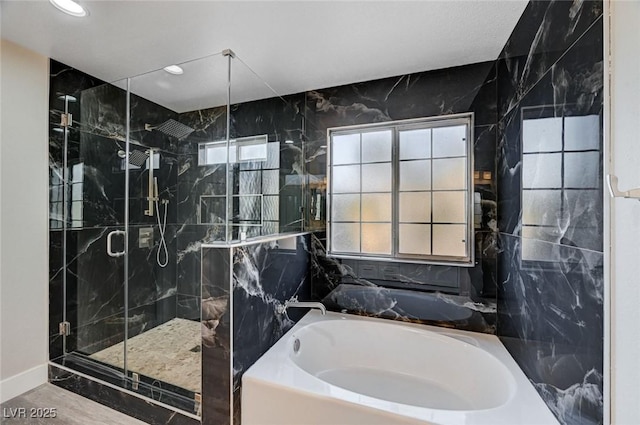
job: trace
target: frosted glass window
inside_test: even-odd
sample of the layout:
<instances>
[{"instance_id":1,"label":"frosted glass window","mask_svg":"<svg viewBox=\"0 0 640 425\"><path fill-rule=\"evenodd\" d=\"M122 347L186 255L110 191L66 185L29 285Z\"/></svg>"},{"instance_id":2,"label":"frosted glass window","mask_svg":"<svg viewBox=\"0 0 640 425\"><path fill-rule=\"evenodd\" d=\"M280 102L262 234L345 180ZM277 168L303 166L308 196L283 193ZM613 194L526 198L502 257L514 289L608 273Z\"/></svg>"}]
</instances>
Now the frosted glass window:
<instances>
[{"instance_id":1,"label":"frosted glass window","mask_svg":"<svg viewBox=\"0 0 640 425\"><path fill-rule=\"evenodd\" d=\"M433 192L433 197L432 201L433 209L433 221L443 223L466 223L466 203L465 201L466 191L459 191L457 192Z\"/></svg>"},{"instance_id":2,"label":"frosted glass window","mask_svg":"<svg viewBox=\"0 0 640 425\"><path fill-rule=\"evenodd\" d=\"M522 259L533 261L548 261L557 262L561 257L560 248L559 244L561 237L555 229L546 227L537 227L523 226L522 233Z\"/></svg>"},{"instance_id":3,"label":"frosted glass window","mask_svg":"<svg viewBox=\"0 0 640 425\"><path fill-rule=\"evenodd\" d=\"M522 198L523 224L552 225L558 226L561 212L562 192L559 190L523 190Z\"/></svg>"},{"instance_id":4,"label":"frosted glass window","mask_svg":"<svg viewBox=\"0 0 640 425\"><path fill-rule=\"evenodd\" d=\"M366 164L362 165L362 192L390 192L392 187L392 170L391 163L383 163L379 164Z\"/></svg>"},{"instance_id":5,"label":"frosted glass window","mask_svg":"<svg viewBox=\"0 0 640 425\"><path fill-rule=\"evenodd\" d=\"M332 153L328 162L330 214L328 214L329 254L337 255L369 257L450 262L471 264L474 241L465 239L473 235L473 220L469 220L472 206L469 201L473 188L470 158L472 146L471 115L404 121L328 130ZM435 229L438 229L438 249L434 246ZM478 224L482 219L478 196Z\"/></svg>"},{"instance_id":6,"label":"frosted glass window","mask_svg":"<svg viewBox=\"0 0 640 425\"><path fill-rule=\"evenodd\" d=\"M83 185L81 184L73 184L71 185L72 189L72 199L75 200L81 200L83 196Z\"/></svg>"},{"instance_id":7,"label":"frosted glass window","mask_svg":"<svg viewBox=\"0 0 640 425\"><path fill-rule=\"evenodd\" d=\"M347 166L337 166L332 168L332 188L334 193L356 193L360 192L360 165L351 165Z\"/></svg>"},{"instance_id":8,"label":"frosted glass window","mask_svg":"<svg viewBox=\"0 0 640 425\"><path fill-rule=\"evenodd\" d=\"M233 196L236 198L238 205L238 213L234 220L236 219L240 221L248 221L254 224L259 224L261 220L262 214L262 197L258 195L256 196Z\"/></svg>"},{"instance_id":9,"label":"frosted glass window","mask_svg":"<svg viewBox=\"0 0 640 425\"><path fill-rule=\"evenodd\" d=\"M431 226L422 224L399 224L399 252L403 254L424 255L431 255Z\"/></svg>"},{"instance_id":10,"label":"frosted glass window","mask_svg":"<svg viewBox=\"0 0 640 425\"><path fill-rule=\"evenodd\" d=\"M554 154L529 154L523 155L523 168L522 172L523 188L560 188L562 184L561 174L562 170L562 153L556 153Z\"/></svg>"},{"instance_id":11,"label":"frosted glass window","mask_svg":"<svg viewBox=\"0 0 640 425\"><path fill-rule=\"evenodd\" d=\"M377 254L390 255L392 247L391 238L391 224L366 223L368 224L362 224L362 252L369 254Z\"/></svg>"},{"instance_id":12,"label":"frosted glass window","mask_svg":"<svg viewBox=\"0 0 640 425\"><path fill-rule=\"evenodd\" d=\"M335 221L345 221L360 222L360 194L335 194L331 200L331 218Z\"/></svg>"},{"instance_id":13,"label":"frosted glass window","mask_svg":"<svg viewBox=\"0 0 640 425\"><path fill-rule=\"evenodd\" d=\"M332 157L332 164L336 165L341 164L351 164L360 163L360 134L356 133L357 134L340 135L336 135L332 137L331 153Z\"/></svg>"},{"instance_id":14,"label":"frosted glass window","mask_svg":"<svg viewBox=\"0 0 640 425\"><path fill-rule=\"evenodd\" d=\"M362 212L361 214L363 222L370 222L374 221L383 222L390 222L392 218L392 200L391 193L377 193L373 194L362 194Z\"/></svg>"},{"instance_id":15,"label":"frosted glass window","mask_svg":"<svg viewBox=\"0 0 640 425\"><path fill-rule=\"evenodd\" d=\"M227 160L227 147L226 142L210 142L208 143L203 143L199 144L199 149L198 164L202 166L220 164L226 164ZM236 146L230 143L229 150L229 163L236 163Z\"/></svg>"},{"instance_id":16,"label":"frosted glass window","mask_svg":"<svg viewBox=\"0 0 640 425\"><path fill-rule=\"evenodd\" d=\"M541 152L558 151L562 150L562 117L552 117L550 118L529 119L523 120L522 126L523 152Z\"/></svg>"},{"instance_id":17,"label":"frosted glass window","mask_svg":"<svg viewBox=\"0 0 640 425\"><path fill-rule=\"evenodd\" d=\"M362 136L362 143L361 147L362 151L362 163L375 162L384 162L391 161L392 149L392 130L384 130L386 131L363 133Z\"/></svg>"},{"instance_id":18,"label":"frosted glass window","mask_svg":"<svg viewBox=\"0 0 640 425\"><path fill-rule=\"evenodd\" d=\"M599 184L600 152L576 152L574 153L565 153L564 162L564 187L579 188L597 188Z\"/></svg>"},{"instance_id":19,"label":"frosted glass window","mask_svg":"<svg viewBox=\"0 0 640 425\"><path fill-rule=\"evenodd\" d=\"M267 160L265 164L264 163L264 168L269 169L276 169L280 167L280 142L269 142L267 145Z\"/></svg>"},{"instance_id":20,"label":"frosted glass window","mask_svg":"<svg viewBox=\"0 0 640 425\"><path fill-rule=\"evenodd\" d=\"M422 160L418 161L402 161L399 166L400 170L399 175L400 179L399 188L402 191L418 191L431 190L431 161L427 160Z\"/></svg>"},{"instance_id":21,"label":"frosted glass window","mask_svg":"<svg viewBox=\"0 0 640 425\"><path fill-rule=\"evenodd\" d=\"M260 171L241 171L238 178L239 192L241 194L261 194L261 181L262 177Z\"/></svg>"},{"instance_id":22,"label":"frosted glass window","mask_svg":"<svg viewBox=\"0 0 640 425\"><path fill-rule=\"evenodd\" d=\"M419 159L430 158L431 154L431 129L419 129L417 130L407 130L399 132L399 154L400 160Z\"/></svg>"},{"instance_id":23,"label":"frosted glass window","mask_svg":"<svg viewBox=\"0 0 640 425\"><path fill-rule=\"evenodd\" d=\"M466 156L466 126L456 126L454 127L442 127L433 129L433 158L444 157Z\"/></svg>"},{"instance_id":24,"label":"frosted glass window","mask_svg":"<svg viewBox=\"0 0 640 425\"><path fill-rule=\"evenodd\" d=\"M600 120L598 115L588 115L586 116L565 117L564 130L565 146L565 150L599 150L600 146Z\"/></svg>"},{"instance_id":25,"label":"frosted glass window","mask_svg":"<svg viewBox=\"0 0 640 425\"><path fill-rule=\"evenodd\" d=\"M279 221L279 195L268 195L263 197L263 219L266 221Z\"/></svg>"},{"instance_id":26,"label":"frosted glass window","mask_svg":"<svg viewBox=\"0 0 640 425\"><path fill-rule=\"evenodd\" d=\"M414 222L423 223L431 221L431 192L405 192L399 194L399 222Z\"/></svg>"},{"instance_id":27,"label":"frosted glass window","mask_svg":"<svg viewBox=\"0 0 640 425\"><path fill-rule=\"evenodd\" d=\"M467 255L466 250L466 231L467 227L464 225L433 225L432 232L433 232L432 243L432 254L439 256L447 256L464 257Z\"/></svg>"},{"instance_id":28,"label":"frosted glass window","mask_svg":"<svg viewBox=\"0 0 640 425\"><path fill-rule=\"evenodd\" d=\"M331 229L331 237L332 249L339 252L356 253L360 252L360 223L333 223Z\"/></svg>"},{"instance_id":29,"label":"frosted glass window","mask_svg":"<svg viewBox=\"0 0 640 425\"><path fill-rule=\"evenodd\" d=\"M565 193L565 208L570 217L580 217L582 218L578 224L579 226L595 228L599 227L599 219L593 212L593 200L598 198L599 195L598 190L567 190Z\"/></svg>"},{"instance_id":30,"label":"frosted glass window","mask_svg":"<svg viewBox=\"0 0 640 425\"><path fill-rule=\"evenodd\" d=\"M262 193L266 195L270 194L275 195L279 193L279 170L266 170L262 171Z\"/></svg>"},{"instance_id":31,"label":"frosted glass window","mask_svg":"<svg viewBox=\"0 0 640 425\"><path fill-rule=\"evenodd\" d=\"M238 160L243 162L252 161L267 161L267 149L268 137L264 135L262 136L239 138L235 141L237 146Z\"/></svg>"},{"instance_id":32,"label":"frosted glass window","mask_svg":"<svg viewBox=\"0 0 640 425\"><path fill-rule=\"evenodd\" d=\"M433 181L432 185L433 190L446 190L465 189L467 180L467 165L466 158L453 158L449 159L434 159L432 163L433 171Z\"/></svg>"}]
</instances>

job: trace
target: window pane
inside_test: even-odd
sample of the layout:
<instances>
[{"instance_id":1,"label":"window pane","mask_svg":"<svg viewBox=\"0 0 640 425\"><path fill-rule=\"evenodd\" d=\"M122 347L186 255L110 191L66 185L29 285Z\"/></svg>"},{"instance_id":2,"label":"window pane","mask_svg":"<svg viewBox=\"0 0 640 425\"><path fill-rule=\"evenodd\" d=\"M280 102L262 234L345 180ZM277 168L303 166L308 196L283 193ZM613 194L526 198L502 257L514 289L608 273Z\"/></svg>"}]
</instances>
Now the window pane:
<instances>
[{"instance_id":1,"label":"window pane","mask_svg":"<svg viewBox=\"0 0 640 425\"><path fill-rule=\"evenodd\" d=\"M237 199L238 205L238 209L237 220L242 221L248 221L254 224L260 223L262 215L262 196L238 196Z\"/></svg>"},{"instance_id":2,"label":"window pane","mask_svg":"<svg viewBox=\"0 0 640 425\"><path fill-rule=\"evenodd\" d=\"M340 135L336 135L332 137L331 153L332 157L332 165L343 164L351 164L360 162L360 134L356 133L357 134Z\"/></svg>"},{"instance_id":3,"label":"window pane","mask_svg":"<svg viewBox=\"0 0 640 425\"><path fill-rule=\"evenodd\" d=\"M452 159L433 159L433 190L466 189L466 158L454 158Z\"/></svg>"},{"instance_id":4,"label":"window pane","mask_svg":"<svg viewBox=\"0 0 640 425\"><path fill-rule=\"evenodd\" d=\"M260 194L261 186L261 171L240 171L239 174L239 194Z\"/></svg>"},{"instance_id":5,"label":"window pane","mask_svg":"<svg viewBox=\"0 0 640 425\"><path fill-rule=\"evenodd\" d=\"M598 114L585 116L565 117L564 127L565 150L582 150L593 149L598 150L600 145L600 127Z\"/></svg>"},{"instance_id":6,"label":"window pane","mask_svg":"<svg viewBox=\"0 0 640 425\"><path fill-rule=\"evenodd\" d=\"M390 130L385 130L385 131L362 133L362 163L373 162L380 162L391 161L392 131Z\"/></svg>"},{"instance_id":7,"label":"window pane","mask_svg":"<svg viewBox=\"0 0 640 425\"><path fill-rule=\"evenodd\" d=\"M561 222L561 190L524 190L522 196L523 224L532 224L558 226Z\"/></svg>"},{"instance_id":8,"label":"window pane","mask_svg":"<svg viewBox=\"0 0 640 425\"><path fill-rule=\"evenodd\" d=\"M433 128L433 157L441 157L466 156L466 126L447 127Z\"/></svg>"},{"instance_id":9,"label":"window pane","mask_svg":"<svg viewBox=\"0 0 640 425\"><path fill-rule=\"evenodd\" d=\"M466 223L466 218L465 197L467 192L461 191L457 192L433 192L433 222L458 223Z\"/></svg>"},{"instance_id":10,"label":"window pane","mask_svg":"<svg viewBox=\"0 0 640 425\"><path fill-rule=\"evenodd\" d=\"M562 148L562 117L557 118L550 118L528 119L523 120L522 139L524 153L531 152L539 152L560 151Z\"/></svg>"},{"instance_id":11,"label":"window pane","mask_svg":"<svg viewBox=\"0 0 640 425\"><path fill-rule=\"evenodd\" d=\"M391 163L384 163L380 164L370 164L362 165L362 192L388 192L392 190L392 170Z\"/></svg>"},{"instance_id":12,"label":"window pane","mask_svg":"<svg viewBox=\"0 0 640 425\"><path fill-rule=\"evenodd\" d=\"M523 183L523 188L561 188L562 154L558 153L556 154L531 154L523 155L523 169L522 173Z\"/></svg>"},{"instance_id":13,"label":"window pane","mask_svg":"<svg viewBox=\"0 0 640 425\"><path fill-rule=\"evenodd\" d=\"M575 153L565 153L564 172L564 186L574 188L598 188L599 184L599 176L600 152L577 152Z\"/></svg>"},{"instance_id":14,"label":"window pane","mask_svg":"<svg viewBox=\"0 0 640 425\"><path fill-rule=\"evenodd\" d=\"M351 165L349 166L342 166L332 167L332 177L331 175L333 193L340 193L351 192L356 193L360 192L360 165Z\"/></svg>"},{"instance_id":15,"label":"window pane","mask_svg":"<svg viewBox=\"0 0 640 425\"><path fill-rule=\"evenodd\" d=\"M264 206L263 215L263 219L273 221L279 221L279 195L271 195L269 196L263 196L263 208Z\"/></svg>"},{"instance_id":16,"label":"window pane","mask_svg":"<svg viewBox=\"0 0 640 425\"><path fill-rule=\"evenodd\" d=\"M399 252L403 254L431 255L431 225L413 224L400 224L399 229Z\"/></svg>"},{"instance_id":17,"label":"window pane","mask_svg":"<svg viewBox=\"0 0 640 425\"><path fill-rule=\"evenodd\" d=\"M362 221L370 222L373 221L391 221L391 210L392 208L391 193L385 193L379 194L362 194Z\"/></svg>"},{"instance_id":18,"label":"window pane","mask_svg":"<svg viewBox=\"0 0 640 425\"><path fill-rule=\"evenodd\" d=\"M400 131L399 135L400 143L400 151L399 155L401 160L414 159L420 159L429 158L431 155L431 129L421 129L419 130L412 130Z\"/></svg>"},{"instance_id":19,"label":"window pane","mask_svg":"<svg viewBox=\"0 0 640 425\"><path fill-rule=\"evenodd\" d=\"M276 169L280 167L280 142L269 142L267 145L267 160L265 164L264 163L264 168L269 169Z\"/></svg>"},{"instance_id":20,"label":"window pane","mask_svg":"<svg viewBox=\"0 0 640 425\"><path fill-rule=\"evenodd\" d=\"M368 224L362 224L362 252L369 254L378 254L391 255L391 223L385 224L370 223Z\"/></svg>"},{"instance_id":21,"label":"window pane","mask_svg":"<svg viewBox=\"0 0 640 425\"><path fill-rule=\"evenodd\" d=\"M559 253L557 248L562 234L554 227L537 227L523 226L522 231L522 259L536 261L551 261L556 262L559 258Z\"/></svg>"},{"instance_id":22,"label":"window pane","mask_svg":"<svg viewBox=\"0 0 640 425\"><path fill-rule=\"evenodd\" d=\"M466 256L466 225L433 225L433 240L432 251L433 255L446 256L453 256L462 257Z\"/></svg>"},{"instance_id":23,"label":"window pane","mask_svg":"<svg viewBox=\"0 0 640 425\"><path fill-rule=\"evenodd\" d=\"M267 194L271 194L275 195L279 193L279 170L263 170L262 173L262 193L266 195Z\"/></svg>"},{"instance_id":24,"label":"window pane","mask_svg":"<svg viewBox=\"0 0 640 425\"><path fill-rule=\"evenodd\" d=\"M431 192L407 192L399 194L399 222L431 222Z\"/></svg>"},{"instance_id":25,"label":"window pane","mask_svg":"<svg viewBox=\"0 0 640 425\"><path fill-rule=\"evenodd\" d=\"M360 194L353 194L339 195L337 194L332 196L331 201L331 221L351 221L360 222Z\"/></svg>"},{"instance_id":26,"label":"window pane","mask_svg":"<svg viewBox=\"0 0 640 425\"><path fill-rule=\"evenodd\" d=\"M360 224L356 223L332 223L331 230L331 234L332 250L339 252L360 253Z\"/></svg>"},{"instance_id":27,"label":"window pane","mask_svg":"<svg viewBox=\"0 0 640 425\"><path fill-rule=\"evenodd\" d=\"M71 198L73 200L82 200L83 194L83 184L81 183L75 183L71 185L72 189L72 193Z\"/></svg>"},{"instance_id":28,"label":"window pane","mask_svg":"<svg viewBox=\"0 0 640 425\"><path fill-rule=\"evenodd\" d=\"M400 162L400 182L399 187L401 191L424 190L431 190L431 165L429 160L423 160L421 161L414 161Z\"/></svg>"}]
</instances>

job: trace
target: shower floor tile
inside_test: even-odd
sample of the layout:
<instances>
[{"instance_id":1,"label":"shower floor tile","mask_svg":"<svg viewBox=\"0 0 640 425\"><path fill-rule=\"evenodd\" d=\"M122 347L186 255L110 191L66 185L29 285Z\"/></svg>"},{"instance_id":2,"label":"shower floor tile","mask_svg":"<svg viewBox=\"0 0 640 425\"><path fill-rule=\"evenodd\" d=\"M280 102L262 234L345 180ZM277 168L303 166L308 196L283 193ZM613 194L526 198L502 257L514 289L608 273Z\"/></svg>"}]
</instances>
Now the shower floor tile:
<instances>
[{"instance_id":1,"label":"shower floor tile","mask_svg":"<svg viewBox=\"0 0 640 425\"><path fill-rule=\"evenodd\" d=\"M129 371L135 372L194 392L201 393L201 354L200 350L201 338L201 326L200 322L176 318L129 339L127 345L127 359ZM101 351L91 354L91 358L123 368L123 349L124 343L119 343Z\"/></svg>"}]
</instances>

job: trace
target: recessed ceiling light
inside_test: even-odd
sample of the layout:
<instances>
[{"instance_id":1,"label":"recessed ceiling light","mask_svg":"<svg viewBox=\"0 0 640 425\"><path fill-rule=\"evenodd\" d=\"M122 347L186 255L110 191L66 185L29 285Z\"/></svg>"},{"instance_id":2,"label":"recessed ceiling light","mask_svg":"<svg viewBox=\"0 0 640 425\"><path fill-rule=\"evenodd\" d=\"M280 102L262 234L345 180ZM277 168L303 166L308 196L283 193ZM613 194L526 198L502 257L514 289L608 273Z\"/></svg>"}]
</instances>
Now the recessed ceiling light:
<instances>
[{"instance_id":1,"label":"recessed ceiling light","mask_svg":"<svg viewBox=\"0 0 640 425\"><path fill-rule=\"evenodd\" d=\"M84 17L89 13L81 5L72 0L49 0L51 4L61 11L72 16L79 17Z\"/></svg>"},{"instance_id":2,"label":"recessed ceiling light","mask_svg":"<svg viewBox=\"0 0 640 425\"><path fill-rule=\"evenodd\" d=\"M184 73L183 69L179 66L175 65L171 65L163 68L166 72L176 75L180 75Z\"/></svg>"}]
</instances>

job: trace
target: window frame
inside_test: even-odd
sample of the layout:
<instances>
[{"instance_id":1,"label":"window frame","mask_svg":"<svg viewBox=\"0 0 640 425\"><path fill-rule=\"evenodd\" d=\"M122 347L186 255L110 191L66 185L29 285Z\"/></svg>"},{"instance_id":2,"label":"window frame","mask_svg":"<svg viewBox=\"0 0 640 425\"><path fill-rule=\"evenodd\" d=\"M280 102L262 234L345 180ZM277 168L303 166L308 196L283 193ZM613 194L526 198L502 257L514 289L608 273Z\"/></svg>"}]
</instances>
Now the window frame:
<instances>
[{"instance_id":1,"label":"window frame","mask_svg":"<svg viewBox=\"0 0 640 425\"><path fill-rule=\"evenodd\" d=\"M378 261L440 265L453 265L467 267L473 267L475 263L474 194L474 181L473 177L474 163L474 113L467 113L455 114L368 124L333 127L327 129L327 200L326 211L327 255L334 258L355 259ZM442 127L452 127L464 124L467 128L465 149L466 171L465 222L465 256L454 256L411 254L400 254L399 249L399 238L400 228L399 211L400 185L399 172L400 167L399 140L400 131L423 129L432 129ZM379 254L355 253L334 251L332 247L332 201L334 196L332 182L333 175L332 137L337 135L360 134L375 131L382 131L388 129L392 131L392 144L391 163L392 171L391 194L392 201L391 226L391 255ZM433 239L433 229L436 224L432 217L429 223ZM432 195L435 192L431 183L429 191ZM433 151L427 160L433 161ZM361 187L358 193L361 197L364 192ZM353 165L363 165L361 152L361 158L359 163ZM359 224L365 223L361 216Z\"/></svg>"}]
</instances>

